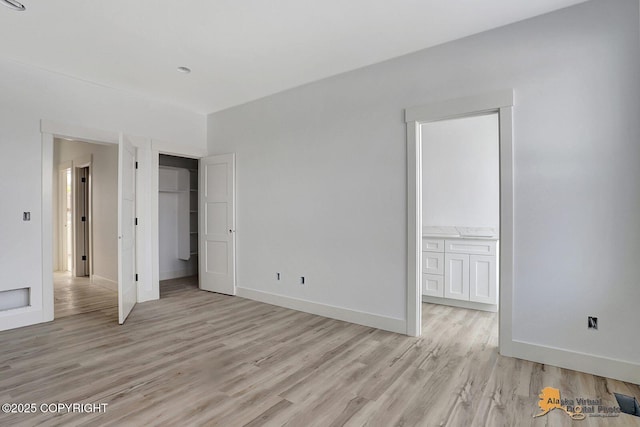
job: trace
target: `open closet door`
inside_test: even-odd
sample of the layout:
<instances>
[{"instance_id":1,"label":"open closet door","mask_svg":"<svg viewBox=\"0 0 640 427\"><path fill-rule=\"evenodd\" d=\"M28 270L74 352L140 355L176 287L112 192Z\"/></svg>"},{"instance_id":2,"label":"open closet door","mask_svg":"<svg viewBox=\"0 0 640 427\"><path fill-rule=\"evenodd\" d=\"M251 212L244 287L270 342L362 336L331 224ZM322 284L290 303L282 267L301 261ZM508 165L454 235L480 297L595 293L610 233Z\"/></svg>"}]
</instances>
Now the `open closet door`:
<instances>
[{"instance_id":1,"label":"open closet door","mask_svg":"<svg viewBox=\"0 0 640 427\"><path fill-rule=\"evenodd\" d=\"M235 276L235 154L225 154L200 159L199 174L200 203L199 244L199 281L201 289L230 295L236 295Z\"/></svg>"},{"instance_id":2,"label":"open closet door","mask_svg":"<svg viewBox=\"0 0 640 427\"><path fill-rule=\"evenodd\" d=\"M118 183L118 299L119 323L123 324L137 301L137 287L135 275L135 175L136 153L135 148L125 135L121 134L119 144Z\"/></svg>"}]
</instances>

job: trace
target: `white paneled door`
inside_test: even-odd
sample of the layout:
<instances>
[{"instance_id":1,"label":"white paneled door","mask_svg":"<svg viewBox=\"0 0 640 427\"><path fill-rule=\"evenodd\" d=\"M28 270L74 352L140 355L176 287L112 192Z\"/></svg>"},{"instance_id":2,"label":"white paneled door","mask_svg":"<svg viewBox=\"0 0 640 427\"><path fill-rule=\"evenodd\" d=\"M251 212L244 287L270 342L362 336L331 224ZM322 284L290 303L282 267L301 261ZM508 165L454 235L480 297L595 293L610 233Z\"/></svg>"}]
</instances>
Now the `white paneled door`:
<instances>
[{"instance_id":1,"label":"white paneled door","mask_svg":"<svg viewBox=\"0 0 640 427\"><path fill-rule=\"evenodd\" d=\"M137 286L135 278L135 174L136 150L126 136L121 134L119 143L118 184L118 284L118 297L119 323L123 324L137 301Z\"/></svg>"},{"instance_id":2,"label":"white paneled door","mask_svg":"<svg viewBox=\"0 0 640 427\"><path fill-rule=\"evenodd\" d=\"M235 282L235 153L208 157L200 159L199 201L200 205L199 242L199 281L201 289L235 296L236 291Z\"/></svg>"}]
</instances>

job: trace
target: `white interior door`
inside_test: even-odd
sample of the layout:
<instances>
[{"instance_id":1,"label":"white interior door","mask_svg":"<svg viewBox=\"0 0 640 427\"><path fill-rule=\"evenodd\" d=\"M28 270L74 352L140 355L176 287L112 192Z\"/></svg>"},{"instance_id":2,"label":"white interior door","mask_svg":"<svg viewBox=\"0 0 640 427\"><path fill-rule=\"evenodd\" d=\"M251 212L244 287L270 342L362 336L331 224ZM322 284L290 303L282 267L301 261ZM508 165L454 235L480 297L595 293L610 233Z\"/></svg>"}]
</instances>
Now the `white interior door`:
<instances>
[{"instance_id":1,"label":"white interior door","mask_svg":"<svg viewBox=\"0 0 640 427\"><path fill-rule=\"evenodd\" d=\"M119 323L122 325L137 302L137 287L135 277L135 172L136 152L134 147L125 135L121 134L119 146L118 181L118 295Z\"/></svg>"},{"instance_id":2,"label":"white interior door","mask_svg":"<svg viewBox=\"0 0 640 427\"><path fill-rule=\"evenodd\" d=\"M200 195L199 252L200 256L199 265L199 283L201 289L235 296L236 291L235 286L235 153L201 158L199 169L200 173L199 182Z\"/></svg>"},{"instance_id":3,"label":"white interior door","mask_svg":"<svg viewBox=\"0 0 640 427\"><path fill-rule=\"evenodd\" d=\"M73 216L75 221L75 246L74 276L79 277L90 276L89 265L89 227L88 223L89 219L89 167L73 167L74 175L75 211Z\"/></svg>"}]
</instances>

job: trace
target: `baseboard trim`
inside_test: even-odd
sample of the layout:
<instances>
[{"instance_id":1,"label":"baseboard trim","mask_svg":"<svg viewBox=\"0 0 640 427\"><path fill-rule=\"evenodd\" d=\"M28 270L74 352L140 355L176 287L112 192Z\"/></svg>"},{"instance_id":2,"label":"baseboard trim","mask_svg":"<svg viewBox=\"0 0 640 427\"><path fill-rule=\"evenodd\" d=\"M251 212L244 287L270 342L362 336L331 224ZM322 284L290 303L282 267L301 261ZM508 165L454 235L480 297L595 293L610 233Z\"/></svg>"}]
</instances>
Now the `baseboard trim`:
<instances>
[{"instance_id":1,"label":"baseboard trim","mask_svg":"<svg viewBox=\"0 0 640 427\"><path fill-rule=\"evenodd\" d=\"M114 281L110 279L97 275L95 275L95 274L91 276L91 283L95 285L99 286L112 291L118 292L118 285L117 281Z\"/></svg>"},{"instance_id":2,"label":"baseboard trim","mask_svg":"<svg viewBox=\"0 0 640 427\"><path fill-rule=\"evenodd\" d=\"M47 321L43 319L43 313L41 309L30 306L25 307L0 311L0 331L9 330L29 326Z\"/></svg>"},{"instance_id":3,"label":"baseboard trim","mask_svg":"<svg viewBox=\"0 0 640 427\"><path fill-rule=\"evenodd\" d=\"M461 308L492 312L498 312L498 306L496 305L479 303L445 298L426 296L428 295L422 295L422 301L426 303L430 303L444 305L452 306Z\"/></svg>"},{"instance_id":4,"label":"baseboard trim","mask_svg":"<svg viewBox=\"0 0 640 427\"><path fill-rule=\"evenodd\" d=\"M512 340L511 351L510 356L517 358L587 373L619 380L636 384L640 384L640 364L599 356L552 347L515 340Z\"/></svg>"},{"instance_id":5,"label":"baseboard trim","mask_svg":"<svg viewBox=\"0 0 640 427\"><path fill-rule=\"evenodd\" d=\"M159 280L168 280L172 279L192 276L198 273L196 272L198 271L193 272L189 269L183 269L181 270L172 271L166 272L159 272Z\"/></svg>"},{"instance_id":6,"label":"baseboard trim","mask_svg":"<svg viewBox=\"0 0 640 427\"><path fill-rule=\"evenodd\" d=\"M348 322L402 334L406 334L406 320L394 318L333 306L265 292L246 288L237 288L237 296L269 304L287 308L312 314Z\"/></svg>"}]
</instances>

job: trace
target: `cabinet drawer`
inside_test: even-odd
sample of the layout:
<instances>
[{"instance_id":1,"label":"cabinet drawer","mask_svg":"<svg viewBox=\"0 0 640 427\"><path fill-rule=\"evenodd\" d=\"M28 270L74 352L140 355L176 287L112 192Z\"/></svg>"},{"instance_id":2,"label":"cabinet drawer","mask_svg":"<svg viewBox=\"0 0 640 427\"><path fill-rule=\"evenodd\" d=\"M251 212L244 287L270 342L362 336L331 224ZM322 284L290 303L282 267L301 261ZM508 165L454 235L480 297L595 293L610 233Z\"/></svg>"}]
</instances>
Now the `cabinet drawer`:
<instances>
[{"instance_id":1,"label":"cabinet drawer","mask_svg":"<svg viewBox=\"0 0 640 427\"><path fill-rule=\"evenodd\" d=\"M426 252L422 252L422 274L433 274L440 275L444 274L444 253Z\"/></svg>"},{"instance_id":2,"label":"cabinet drawer","mask_svg":"<svg viewBox=\"0 0 640 427\"><path fill-rule=\"evenodd\" d=\"M422 250L432 252L444 252L445 242L443 239L439 239L423 238L422 245Z\"/></svg>"},{"instance_id":3,"label":"cabinet drawer","mask_svg":"<svg viewBox=\"0 0 640 427\"><path fill-rule=\"evenodd\" d=\"M444 297L444 276L440 275L427 274L423 274L422 281L422 294L424 295L438 297Z\"/></svg>"},{"instance_id":4,"label":"cabinet drawer","mask_svg":"<svg viewBox=\"0 0 640 427\"><path fill-rule=\"evenodd\" d=\"M458 253L478 255L496 255L496 241L482 240L467 240L462 239L458 240L445 240L445 252L450 253Z\"/></svg>"}]
</instances>

